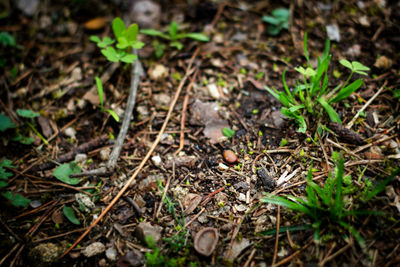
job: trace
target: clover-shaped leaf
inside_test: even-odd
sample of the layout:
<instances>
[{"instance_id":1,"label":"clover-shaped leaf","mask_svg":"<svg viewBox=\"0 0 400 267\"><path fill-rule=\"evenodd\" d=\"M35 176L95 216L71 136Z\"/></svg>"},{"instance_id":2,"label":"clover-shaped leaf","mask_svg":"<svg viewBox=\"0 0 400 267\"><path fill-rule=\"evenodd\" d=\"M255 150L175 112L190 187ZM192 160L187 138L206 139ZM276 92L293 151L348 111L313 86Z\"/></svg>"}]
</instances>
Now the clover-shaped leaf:
<instances>
[{"instance_id":1,"label":"clover-shaped leaf","mask_svg":"<svg viewBox=\"0 0 400 267\"><path fill-rule=\"evenodd\" d=\"M305 70L301 65L300 67L296 67L295 70L307 77L314 76L316 75L316 73L312 68L308 67Z\"/></svg>"},{"instance_id":2,"label":"clover-shaped leaf","mask_svg":"<svg viewBox=\"0 0 400 267\"><path fill-rule=\"evenodd\" d=\"M344 59L340 60L340 62L343 66L344 66L348 68L353 72L363 75L369 75L364 71L369 71L370 69L369 67L365 66L361 63L357 61L355 61L349 62L348 60Z\"/></svg>"}]
</instances>

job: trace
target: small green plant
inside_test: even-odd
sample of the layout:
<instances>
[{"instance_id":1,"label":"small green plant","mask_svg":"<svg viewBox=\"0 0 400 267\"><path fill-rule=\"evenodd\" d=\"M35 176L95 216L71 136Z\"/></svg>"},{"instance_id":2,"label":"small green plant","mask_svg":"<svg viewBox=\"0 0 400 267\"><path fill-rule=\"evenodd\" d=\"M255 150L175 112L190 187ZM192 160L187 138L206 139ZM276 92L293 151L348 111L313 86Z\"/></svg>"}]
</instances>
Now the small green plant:
<instances>
[{"instance_id":1,"label":"small green plant","mask_svg":"<svg viewBox=\"0 0 400 267\"><path fill-rule=\"evenodd\" d=\"M75 211L72 207L64 206L63 209L63 213L70 222L76 225L80 225L80 221L78 220L76 216Z\"/></svg>"},{"instance_id":2,"label":"small green plant","mask_svg":"<svg viewBox=\"0 0 400 267\"><path fill-rule=\"evenodd\" d=\"M224 127L222 131L223 135L229 138L231 138L235 135L235 131L227 127Z\"/></svg>"},{"instance_id":3,"label":"small green plant","mask_svg":"<svg viewBox=\"0 0 400 267\"><path fill-rule=\"evenodd\" d=\"M179 50L183 49L183 44L179 40L183 39L188 38L199 41L205 42L209 42L209 37L201 33L191 32L193 33L178 33L179 27L178 22L172 21L169 27L168 33L164 33L160 31L153 29L141 29L139 32L150 36L159 37L165 40L169 41L169 46L174 47ZM166 46L157 42L153 42L153 46L155 49L156 55L158 58L162 56L166 47Z\"/></svg>"},{"instance_id":4,"label":"small green plant","mask_svg":"<svg viewBox=\"0 0 400 267\"><path fill-rule=\"evenodd\" d=\"M400 102L400 89L396 89L392 91L393 95L393 98L395 98L399 100Z\"/></svg>"},{"instance_id":5,"label":"small green plant","mask_svg":"<svg viewBox=\"0 0 400 267\"><path fill-rule=\"evenodd\" d=\"M349 84L354 73L365 75L369 68L356 61L350 62L344 59L340 60L340 63L351 70L350 75L344 83L338 85L330 91L328 88L328 69L331 57L329 54L330 43L327 39L325 49L323 55L317 59L318 65L314 71L310 61L307 46L307 34L305 34L304 41L304 50L305 56L308 62L306 68L301 66L294 69L303 75L302 81L297 81L296 86L292 92L285 80L286 68L282 75L282 81L284 88L284 92L279 92L274 88L265 87L266 90L282 103L281 113L287 117L296 121L299 125L298 132L305 133L307 129L305 117L308 114L319 117L321 116L324 109L331 121L341 123L341 119L331 104L338 103L345 99L358 89L363 83L363 79L358 79Z\"/></svg>"},{"instance_id":6,"label":"small green plant","mask_svg":"<svg viewBox=\"0 0 400 267\"><path fill-rule=\"evenodd\" d=\"M59 180L64 183L71 185L75 185L79 184L80 180L79 178L70 178L70 175L73 174L81 173L81 169L80 168L76 163L77 162L72 161L72 162L59 165L53 172L53 175Z\"/></svg>"},{"instance_id":7,"label":"small green plant","mask_svg":"<svg viewBox=\"0 0 400 267\"><path fill-rule=\"evenodd\" d=\"M125 26L125 24L121 18L117 17L112 21L112 27L115 39L109 37L105 37L101 40L98 36L91 36L90 40L96 43L99 48L101 48L101 52L108 60L112 62L116 62L133 63L138 56L132 53L132 49L141 49L144 45L144 43L137 40L139 29L138 24L132 24L128 27ZM113 46L115 43L115 47Z\"/></svg>"},{"instance_id":8,"label":"small green plant","mask_svg":"<svg viewBox=\"0 0 400 267\"><path fill-rule=\"evenodd\" d=\"M1 32L0 35L0 45L4 47L16 47L16 42L14 37L8 33L6 32Z\"/></svg>"},{"instance_id":9,"label":"small green plant","mask_svg":"<svg viewBox=\"0 0 400 267\"><path fill-rule=\"evenodd\" d=\"M307 177L307 183L305 199L293 196L279 196L268 194L262 200L262 202L275 204L283 206L295 211L301 212L311 218L314 231L314 239L317 243L320 239L320 233L321 227L326 225L341 228L346 230L353 235L360 245L364 247L365 243L363 238L358 232L350 223L351 217L359 215L380 215L383 213L372 211L353 210L349 208L345 200L345 181L349 178L344 176L344 164L342 156L335 153L333 157L337 163L333 175L329 174L328 178L322 188L312 180L312 167L309 171ZM396 172L376 187L370 189L367 193L363 193L364 197L363 202L370 200L385 189L385 186L399 173L399 169Z\"/></svg>"},{"instance_id":10,"label":"small green plant","mask_svg":"<svg viewBox=\"0 0 400 267\"><path fill-rule=\"evenodd\" d=\"M17 125L13 123L9 117L0 113L0 131L5 132L11 129L15 129L11 139L12 141L16 141L22 144L28 145L34 142L34 137L26 137L31 129L46 145L48 144L47 140L43 137L35 127L34 117L35 118L41 115L40 114L31 110L23 109L17 109L17 115L23 120L23 124L17 127Z\"/></svg>"},{"instance_id":11,"label":"small green plant","mask_svg":"<svg viewBox=\"0 0 400 267\"><path fill-rule=\"evenodd\" d=\"M7 183L8 178L12 177L13 175L12 173L7 170L7 168L16 168L14 167L16 166L12 165L12 161L7 159L3 158L0 163L0 189L8 186L8 181ZM18 193L15 194L10 191L5 191L7 192L2 193L3 197L4 197L9 200L12 205L16 207L27 207L31 201L31 200Z\"/></svg>"},{"instance_id":12,"label":"small green plant","mask_svg":"<svg viewBox=\"0 0 400 267\"><path fill-rule=\"evenodd\" d=\"M118 114L114 111L110 109L104 109L103 98L104 96L103 85L100 78L96 76L95 79L96 84L99 97L101 111L103 112L107 112L113 117L115 121L119 122L120 119L119 118Z\"/></svg>"},{"instance_id":13,"label":"small green plant","mask_svg":"<svg viewBox=\"0 0 400 267\"><path fill-rule=\"evenodd\" d=\"M273 10L270 16L268 15L263 16L262 19L265 22L269 23L268 32L269 34L274 36L278 35L281 31L282 29L286 29L286 31L289 27L289 23L290 13L289 9L282 8L278 8L274 10Z\"/></svg>"},{"instance_id":14,"label":"small green plant","mask_svg":"<svg viewBox=\"0 0 400 267\"><path fill-rule=\"evenodd\" d=\"M109 37L105 37L101 39L97 36L91 36L90 40L96 43L99 48L101 49L101 53L111 62L120 62L132 64L137 59L137 55L132 52L136 49L141 49L144 45L144 43L137 40L137 37L139 32L139 28L137 24L132 24L127 28L125 24L121 18L117 17L112 21L112 27L115 39ZM116 112L110 109L104 109L103 101L104 99L104 94L103 85L99 77L95 76L95 80L99 97L101 110L103 112L108 112L115 120L115 121L119 122L119 117Z\"/></svg>"}]
</instances>

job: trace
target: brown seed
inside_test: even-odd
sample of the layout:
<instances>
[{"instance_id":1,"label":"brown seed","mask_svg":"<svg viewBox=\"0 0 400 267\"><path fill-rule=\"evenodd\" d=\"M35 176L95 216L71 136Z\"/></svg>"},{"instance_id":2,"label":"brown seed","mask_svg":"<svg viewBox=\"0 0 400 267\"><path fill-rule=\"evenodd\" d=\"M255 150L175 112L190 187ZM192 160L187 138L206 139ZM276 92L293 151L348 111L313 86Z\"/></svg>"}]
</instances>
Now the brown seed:
<instances>
[{"instance_id":1,"label":"brown seed","mask_svg":"<svg viewBox=\"0 0 400 267\"><path fill-rule=\"evenodd\" d=\"M226 150L223 152L223 156L225 160L225 161L231 164L235 163L236 161L237 163L238 158L236 154L231 150Z\"/></svg>"}]
</instances>

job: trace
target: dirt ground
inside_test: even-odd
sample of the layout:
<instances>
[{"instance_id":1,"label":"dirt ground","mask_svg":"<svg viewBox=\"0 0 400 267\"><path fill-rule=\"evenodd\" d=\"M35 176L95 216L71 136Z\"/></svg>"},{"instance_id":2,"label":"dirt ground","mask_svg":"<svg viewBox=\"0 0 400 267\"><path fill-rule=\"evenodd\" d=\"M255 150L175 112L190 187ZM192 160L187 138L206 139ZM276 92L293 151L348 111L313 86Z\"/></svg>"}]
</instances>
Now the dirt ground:
<instances>
[{"instance_id":1,"label":"dirt ground","mask_svg":"<svg viewBox=\"0 0 400 267\"><path fill-rule=\"evenodd\" d=\"M0 156L13 164L2 168L0 230L0 265L5 266L256 266L397 266L400 262L400 179L395 176L378 195L360 206L360 194L387 178L399 167L400 149L399 133L400 125L400 2L387 0L359 1L159 1L153 11L134 13L132 6L142 1L44 0L30 13L29 4L18 6L15 1L6 0L1 2L0 33L8 33L0 38L1 89L0 110L15 126L1 131ZM286 82L291 89L301 77L294 67L306 65L303 43L306 32L311 63L315 66L330 34L329 90L346 81L349 72L339 60L358 61L370 68L367 76L353 74L351 81L362 78L364 84L346 99L333 105L343 124L332 123L327 114L306 116L307 129L305 133L297 132L298 124L280 114L281 104L266 90L265 86L283 91L282 74L286 70ZM335 168L334 150L343 154L346 182L345 209L359 207L363 210L384 212L378 216L369 214L349 216L348 222L365 241L365 246L359 243L354 232L344 230L327 219L321 227L321 240L315 241L313 221L305 214L262 201L265 192L275 195L306 196L307 172L312 168L315 183L322 186ZM90 36L112 36L112 19L119 17L130 23L139 22L139 28L153 27L165 32L172 21L177 21L181 32L202 32L211 39L206 43L188 38L180 40L183 46L181 50L160 38L139 33L139 40L145 43L135 64L108 62ZM129 95L136 78L138 82L132 118L115 165L106 169L121 128ZM277 35L271 35L271 25L261 19L279 7L289 10L288 29L281 28ZM104 107L117 113L122 121L117 122L109 112L101 110L94 79L97 75L101 78L104 88ZM60 179L54 170L61 164L70 170ZM22 144L25 139L15 139L16 135L33 138L31 144ZM23 109L38 112L37 116L21 115ZM68 176L78 167L84 175ZM143 70L141 77L134 73L141 65ZM8 35L15 39L15 44L7 42ZM322 124L328 129L317 131ZM101 173L90 173L102 167Z\"/></svg>"}]
</instances>

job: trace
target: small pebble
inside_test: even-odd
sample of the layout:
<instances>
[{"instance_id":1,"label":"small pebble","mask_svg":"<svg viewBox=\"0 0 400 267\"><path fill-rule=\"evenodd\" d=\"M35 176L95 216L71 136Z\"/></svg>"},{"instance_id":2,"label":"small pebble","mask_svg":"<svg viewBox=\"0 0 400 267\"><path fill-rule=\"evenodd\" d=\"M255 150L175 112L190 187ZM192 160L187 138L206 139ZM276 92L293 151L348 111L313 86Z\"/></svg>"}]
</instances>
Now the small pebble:
<instances>
[{"instance_id":1,"label":"small pebble","mask_svg":"<svg viewBox=\"0 0 400 267\"><path fill-rule=\"evenodd\" d=\"M238 161L238 158L236 154L231 150L226 150L223 152L223 156L225 160L225 161L231 164L232 164Z\"/></svg>"},{"instance_id":2,"label":"small pebble","mask_svg":"<svg viewBox=\"0 0 400 267\"><path fill-rule=\"evenodd\" d=\"M152 162L153 162L155 166L159 167L161 165L162 161L160 156L157 155L152 157Z\"/></svg>"},{"instance_id":3,"label":"small pebble","mask_svg":"<svg viewBox=\"0 0 400 267\"><path fill-rule=\"evenodd\" d=\"M72 139L76 139L76 130L74 128L68 127L64 132L66 136L70 137Z\"/></svg>"}]
</instances>

